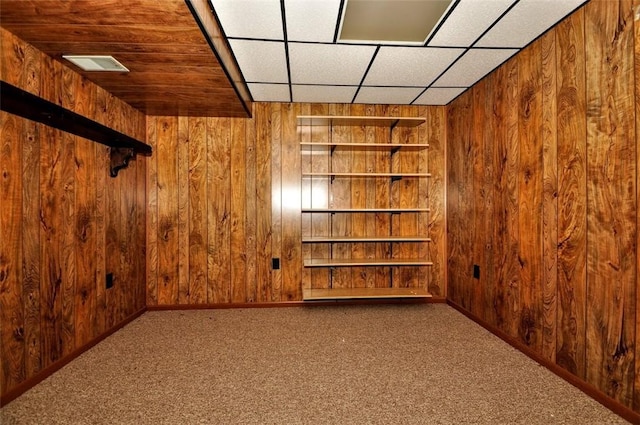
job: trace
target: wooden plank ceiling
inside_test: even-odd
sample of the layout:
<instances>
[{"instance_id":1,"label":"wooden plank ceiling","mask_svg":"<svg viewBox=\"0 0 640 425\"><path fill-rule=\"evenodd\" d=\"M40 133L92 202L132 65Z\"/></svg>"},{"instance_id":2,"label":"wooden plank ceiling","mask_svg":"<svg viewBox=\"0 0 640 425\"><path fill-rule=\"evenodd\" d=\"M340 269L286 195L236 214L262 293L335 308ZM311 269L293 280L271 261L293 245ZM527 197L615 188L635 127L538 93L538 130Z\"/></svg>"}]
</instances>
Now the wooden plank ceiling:
<instances>
[{"instance_id":1,"label":"wooden plank ceiling","mask_svg":"<svg viewBox=\"0 0 640 425\"><path fill-rule=\"evenodd\" d=\"M0 0L0 25L47 54L59 60L137 109L149 115L178 115L244 117L249 115L251 98L235 62L205 0ZM108 72L85 72L63 59L62 54L112 55L129 69L130 73ZM202 24L202 31L189 7L194 10ZM212 50L204 34L204 29L216 50Z\"/></svg>"}]
</instances>

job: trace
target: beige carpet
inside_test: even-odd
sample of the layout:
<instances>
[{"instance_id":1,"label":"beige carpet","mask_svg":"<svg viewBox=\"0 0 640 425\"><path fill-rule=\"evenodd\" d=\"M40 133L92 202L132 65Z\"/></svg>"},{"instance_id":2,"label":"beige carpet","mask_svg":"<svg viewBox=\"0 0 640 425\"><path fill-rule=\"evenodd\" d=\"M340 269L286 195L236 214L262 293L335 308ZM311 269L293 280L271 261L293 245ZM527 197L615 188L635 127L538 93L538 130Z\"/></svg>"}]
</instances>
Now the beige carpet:
<instances>
[{"instance_id":1,"label":"beige carpet","mask_svg":"<svg viewBox=\"0 0 640 425\"><path fill-rule=\"evenodd\" d=\"M16 424L610 424L627 423L619 417L446 305L397 305L148 312L4 408L0 412L1 425Z\"/></svg>"}]
</instances>

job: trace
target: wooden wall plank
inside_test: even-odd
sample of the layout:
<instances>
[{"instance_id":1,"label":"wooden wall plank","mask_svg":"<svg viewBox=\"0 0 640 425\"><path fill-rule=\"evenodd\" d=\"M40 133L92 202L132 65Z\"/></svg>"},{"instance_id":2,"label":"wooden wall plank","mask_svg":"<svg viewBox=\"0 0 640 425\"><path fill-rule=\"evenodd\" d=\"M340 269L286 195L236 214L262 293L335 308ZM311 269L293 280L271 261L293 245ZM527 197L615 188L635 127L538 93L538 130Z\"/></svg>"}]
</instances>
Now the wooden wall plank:
<instances>
[{"instance_id":1,"label":"wooden wall plank","mask_svg":"<svg viewBox=\"0 0 640 425\"><path fill-rule=\"evenodd\" d=\"M282 113L283 105L277 104L272 106L271 111L271 125L272 143L271 148L272 168L271 184L272 194L272 221L271 225L272 237L272 256L281 260L282 254L282 206L283 202L282 183L282 166L284 165L282 161L282 132L283 120ZM277 269L272 272L272 279L273 284L271 294L271 301L280 301L282 297L283 281L282 269Z\"/></svg>"},{"instance_id":2,"label":"wooden wall plank","mask_svg":"<svg viewBox=\"0 0 640 425\"><path fill-rule=\"evenodd\" d=\"M177 150L173 152L177 160L177 224L177 256L178 278L177 283L178 299L178 303L188 303L190 296L189 290L190 286L190 225L189 186L190 178L189 174L190 162L189 156L191 140L190 141L189 117L181 116L174 119L177 123Z\"/></svg>"},{"instance_id":3,"label":"wooden wall plank","mask_svg":"<svg viewBox=\"0 0 640 425\"><path fill-rule=\"evenodd\" d=\"M245 225L246 277L246 290L245 302L256 302L258 287L256 281L257 271L256 267L257 255L256 238L257 234L256 195L256 135L255 120L246 120L246 140L245 165L246 169L245 192L246 202Z\"/></svg>"},{"instance_id":4,"label":"wooden wall plank","mask_svg":"<svg viewBox=\"0 0 640 425\"><path fill-rule=\"evenodd\" d=\"M201 304L207 302L207 254L208 236L207 217L207 124L205 118L190 118L188 120L188 132L189 148L188 193L189 231L188 235L189 257L187 272L189 276L188 299L188 304Z\"/></svg>"},{"instance_id":5,"label":"wooden wall plank","mask_svg":"<svg viewBox=\"0 0 640 425\"><path fill-rule=\"evenodd\" d=\"M222 303L231 301L231 296L229 284L230 272L230 233L231 183L229 170L230 160L230 118L208 118L207 123L207 132L208 170L209 176L208 197L211 201L208 222L208 228L212 230L209 235L209 242L207 251L208 259L208 303Z\"/></svg>"},{"instance_id":6,"label":"wooden wall plank","mask_svg":"<svg viewBox=\"0 0 640 425\"><path fill-rule=\"evenodd\" d=\"M148 230L146 230L146 306L158 305L158 199L158 181L157 160L158 156L157 151L157 128L158 118L153 116L147 116L146 120L147 136L147 142L156 154L147 160L147 186L146 190L147 198L146 208L147 224Z\"/></svg>"},{"instance_id":7,"label":"wooden wall plank","mask_svg":"<svg viewBox=\"0 0 640 425\"><path fill-rule=\"evenodd\" d=\"M640 202L640 43L634 42L634 66L635 88L634 92L635 96L635 127L636 159L635 163L636 169L636 202ZM634 385L633 393L634 397L632 408L636 411L640 411L640 316L637 311L640 304L640 292L637 288L640 277L640 255L637 255L636 270L636 300L635 302L636 310L635 331L636 329L635 340L634 355L635 362ZM636 204L636 249L640 248L640 213L637 212L640 205ZM634 40L640 40L640 17L636 13L634 23ZM634 0L633 9L637 11L640 7L640 0Z\"/></svg>"},{"instance_id":8,"label":"wooden wall plank","mask_svg":"<svg viewBox=\"0 0 640 425\"><path fill-rule=\"evenodd\" d=\"M300 211L301 207L300 190L301 184L300 173L300 149L296 135L298 106L293 104L283 104L281 109L282 125L281 129L282 133L281 171L282 193L282 297L282 301L300 300L302 295L301 286L301 269L302 265L301 248L301 230Z\"/></svg>"},{"instance_id":9,"label":"wooden wall plank","mask_svg":"<svg viewBox=\"0 0 640 425\"><path fill-rule=\"evenodd\" d=\"M558 117L557 131L558 179L558 221L557 225L558 251L558 328L556 360L558 365L581 377L585 378L585 353L586 345L585 336L586 269L587 227L586 204L586 163L585 78L584 11L579 11L573 17L560 23L556 30Z\"/></svg>"},{"instance_id":10,"label":"wooden wall plank","mask_svg":"<svg viewBox=\"0 0 640 425\"><path fill-rule=\"evenodd\" d=\"M231 301L238 303L245 302L246 296L246 262L245 243L246 195L246 137L245 120L239 119L231 119L231 160L229 170L231 177L231 208L230 212L231 254L230 258L231 264Z\"/></svg>"},{"instance_id":11,"label":"wooden wall plank","mask_svg":"<svg viewBox=\"0 0 640 425\"><path fill-rule=\"evenodd\" d=\"M428 151L428 170L431 175L427 180L428 206L430 210L428 217L428 234L432 240L428 246L429 252L428 258L434 264L429 269L427 288L430 293L435 296L446 296L447 292L446 261L446 206L445 201L446 169L446 131L447 127L446 120L446 111L444 107L428 108L427 121L429 150Z\"/></svg>"},{"instance_id":12,"label":"wooden wall plank","mask_svg":"<svg viewBox=\"0 0 640 425\"><path fill-rule=\"evenodd\" d=\"M77 137L69 133L62 133L61 182L63 189L61 203L63 216L61 250L63 265L62 307L63 329L63 355L69 354L75 347L75 298L77 273L76 268L76 254L74 246L76 242L75 233L76 222L75 197L75 177L76 165L75 154ZM61 76L60 100L63 107L74 110L76 102L76 74L54 61L57 75Z\"/></svg>"},{"instance_id":13,"label":"wooden wall plank","mask_svg":"<svg viewBox=\"0 0 640 425\"><path fill-rule=\"evenodd\" d=\"M44 139L50 141L41 145L40 169L41 241L40 254L42 263L41 296L41 319L43 367L48 366L62 357L63 348L62 343L62 272L63 262L61 256L62 212L61 201L63 189L61 185L62 139L61 132L47 127L43 133ZM45 73L54 76L54 81L61 78L55 74L53 67L53 59L44 58L41 65ZM51 85L43 85L42 92L45 98L56 98L56 87Z\"/></svg>"},{"instance_id":14,"label":"wooden wall plank","mask_svg":"<svg viewBox=\"0 0 640 425\"><path fill-rule=\"evenodd\" d=\"M484 154L485 144L491 143L489 139L485 137L485 122L486 118L484 104L486 100L486 94L483 80L472 88L472 120L473 124L470 137L470 158L467 159L473 172L471 183L472 187L471 191L473 200L471 213L473 220L468 231L471 237L470 243L473 247L472 252L472 260L469 264L465 274L470 286L469 297L469 308L475 315L482 315L485 304L483 286L473 284L473 267L477 264L480 268L480 276L488 272L485 246L486 240L481 235L485 228L485 224L489 218L486 214L487 202L485 198L486 181L485 174Z\"/></svg>"},{"instance_id":15,"label":"wooden wall plank","mask_svg":"<svg viewBox=\"0 0 640 425\"><path fill-rule=\"evenodd\" d=\"M95 146L92 142L78 138L76 145L75 159L76 167L74 178L76 182L84 182L76 187L75 205L76 215L75 242L74 247L77 266L77 273L75 297L75 336L77 345L84 345L92 339L92 326L95 321L94 315L96 308L96 284L97 264L94 256L97 244L96 209L96 170L97 166ZM75 110L82 115L89 116L95 114L92 110L95 104L95 89L91 86L73 88L76 99ZM79 78L78 84L85 84Z\"/></svg>"},{"instance_id":16,"label":"wooden wall plank","mask_svg":"<svg viewBox=\"0 0 640 425\"><path fill-rule=\"evenodd\" d=\"M586 81L587 117L587 262L587 297L586 378L602 391L627 406L632 402L635 333L635 308L637 277L636 222L637 218L635 146L630 142L635 136L633 78L615 78L619 75L628 76L633 74L633 13L631 1L614 2L591 2L585 8L585 66L588 71Z\"/></svg>"},{"instance_id":17,"label":"wooden wall plank","mask_svg":"<svg viewBox=\"0 0 640 425\"><path fill-rule=\"evenodd\" d=\"M96 269L96 280L95 284L96 296L96 306L93 337L97 337L107 330L107 320L106 278L107 268L106 234L107 176L107 171L109 164L109 149L102 145L95 144L96 166L95 172L96 180L96 226L97 242L95 255ZM97 87L96 92L95 119L107 121L103 117L106 110L107 94L103 89Z\"/></svg>"},{"instance_id":18,"label":"wooden wall plank","mask_svg":"<svg viewBox=\"0 0 640 425\"><path fill-rule=\"evenodd\" d=\"M543 189L542 222L543 265L542 282L543 286L542 297L542 346L541 350L543 357L552 362L556 361L557 319L557 259L558 253L556 224L558 220L557 207L558 182L557 163L557 121L556 32L551 30L541 38L542 84L542 138L543 148L542 157Z\"/></svg>"},{"instance_id":19,"label":"wooden wall plank","mask_svg":"<svg viewBox=\"0 0 640 425\"><path fill-rule=\"evenodd\" d=\"M542 262L543 256L542 236L543 226L542 218L543 194L543 167L542 156L543 152L542 133L542 60L541 43L535 43L518 54L518 84L520 105L518 121L518 138L520 146L518 181L518 241L519 245L518 260L520 264L520 312L518 332L521 342L539 352L542 348L543 298L544 290L543 279L544 275Z\"/></svg>"},{"instance_id":20,"label":"wooden wall plank","mask_svg":"<svg viewBox=\"0 0 640 425\"><path fill-rule=\"evenodd\" d=\"M419 126L417 130L417 142L427 144L429 140L429 130L428 126L429 118L429 108L426 106L420 106L417 111L417 116L426 118L426 123ZM419 208L429 208L429 178L422 178L418 180L417 197L418 195L416 206ZM417 159L417 171L421 173L429 173L429 149L424 149L416 153ZM431 272L430 267L419 267L417 270L418 287L428 289ZM416 214L417 226L417 234L428 234L429 226L429 219L430 213L423 213ZM429 243L418 243L416 254L418 258L425 259L429 259Z\"/></svg>"},{"instance_id":21,"label":"wooden wall plank","mask_svg":"<svg viewBox=\"0 0 640 425\"><path fill-rule=\"evenodd\" d=\"M500 204L496 198L494 183L496 180L497 168L495 164L497 146L493 143L494 131L498 115L494 113L494 99L496 90L495 86L497 79L489 78L483 81L481 88L484 92L485 101L483 106L485 121L485 126L483 133L485 140L483 153L484 163L483 177L485 182L483 189L485 193L485 217L488 221L484 224L486 229L485 238L485 262L481 265L480 276L480 282L483 289L483 317L491 323L498 323L498 310L495 306L497 290L497 285L491 285L490 282L497 282L497 259L500 255L501 246L498 244L492 219L499 213Z\"/></svg>"},{"instance_id":22,"label":"wooden wall plank","mask_svg":"<svg viewBox=\"0 0 640 425\"><path fill-rule=\"evenodd\" d=\"M159 304L174 304L178 302L178 206L178 194L173 185L177 183L178 174L177 153L178 130L176 118L166 117L158 117L156 132L158 139L157 147L158 211L158 287L157 291Z\"/></svg>"},{"instance_id":23,"label":"wooden wall plank","mask_svg":"<svg viewBox=\"0 0 640 425\"><path fill-rule=\"evenodd\" d=\"M125 259L121 243L123 218L122 199L122 179L110 179L106 180L105 201L106 257L106 272L112 274L113 280L113 286L105 290L106 310L105 322L109 329L117 323L124 305L124 288L126 284L125 273ZM114 107L114 96L108 93L105 100L106 109L103 113L109 123L118 128L122 125L118 112Z\"/></svg>"},{"instance_id":24,"label":"wooden wall plank","mask_svg":"<svg viewBox=\"0 0 640 425\"><path fill-rule=\"evenodd\" d=\"M157 129L158 123L158 117L147 116L146 120L147 132L147 142L156 154L147 160L147 224L146 231L147 235L146 264L146 272L145 276L147 281L146 298L146 306L158 305L158 237L159 233L158 222L158 137Z\"/></svg>"},{"instance_id":25,"label":"wooden wall plank","mask_svg":"<svg viewBox=\"0 0 640 425\"><path fill-rule=\"evenodd\" d=\"M40 149L40 138L41 124L29 121L22 121L22 186L23 190L22 209L22 255L24 320L25 364L25 377L32 376L39 372L42 366L41 344L40 301L40 272L41 268L40 255L40 199L39 195ZM24 61L22 65L23 74L21 86L31 93L40 94L40 56L38 51L30 45L25 45L23 50L24 54Z\"/></svg>"},{"instance_id":26,"label":"wooden wall plank","mask_svg":"<svg viewBox=\"0 0 640 425\"><path fill-rule=\"evenodd\" d=\"M271 178L272 174L271 163L271 114L270 107L264 103L255 103L254 116L256 128L256 232L257 259L256 278L258 286L256 299L260 302L266 302L271 300L272 274L271 268L272 232L271 228L272 198Z\"/></svg>"},{"instance_id":27,"label":"wooden wall plank","mask_svg":"<svg viewBox=\"0 0 640 425\"><path fill-rule=\"evenodd\" d=\"M313 194L312 187L313 179L307 178L301 178L301 208L311 208L313 201ZM316 152L307 150L301 148L301 163L300 167L301 173L308 173L312 171L312 162ZM311 143L313 126L309 125L297 125L297 131L298 141L301 143ZM301 213L301 233L302 237L308 237L312 235L312 213ZM312 268L302 267L302 288L306 289L310 289L312 284L311 280ZM301 254L304 262L312 258L312 254L313 244L302 244L302 249ZM311 105L307 103L300 105L300 115L311 115Z\"/></svg>"},{"instance_id":28,"label":"wooden wall plank","mask_svg":"<svg viewBox=\"0 0 640 425\"><path fill-rule=\"evenodd\" d=\"M23 247L21 242L23 190L21 159L22 155L19 139L22 132L22 120L10 114L0 112L1 135L0 140L0 202L2 206L0 210L0 265L0 356L2 360L2 367L0 371L0 388L11 388L25 379L25 366L24 362L25 348L23 339L24 319L23 314L22 283L23 275L22 271Z\"/></svg>"},{"instance_id":29,"label":"wooden wall plank","mask_svg":"<svg viewBox=\"0 0 640 425\"><path fill-rule=\"evenodd\" d=\"M465 157L468 145L469 111L472 92L467 92L460 97L450 109L447 119L447 134L451 135L449 145L457 148L451 148L447 153L447 165L448 191L447 195L448 227L452 230L447 238L447 260L448 280L447 289L449 298L460 305L467 306L467 301L464 294L466 290L463 283L468 280L465 276L469 259L467 255L462 253L468 253L468 247L465 247L466 232L461 231L466 225L465 204L469 202L465 197L466 185L464 167L466 163Z\"/></svg>"}]
</instances>

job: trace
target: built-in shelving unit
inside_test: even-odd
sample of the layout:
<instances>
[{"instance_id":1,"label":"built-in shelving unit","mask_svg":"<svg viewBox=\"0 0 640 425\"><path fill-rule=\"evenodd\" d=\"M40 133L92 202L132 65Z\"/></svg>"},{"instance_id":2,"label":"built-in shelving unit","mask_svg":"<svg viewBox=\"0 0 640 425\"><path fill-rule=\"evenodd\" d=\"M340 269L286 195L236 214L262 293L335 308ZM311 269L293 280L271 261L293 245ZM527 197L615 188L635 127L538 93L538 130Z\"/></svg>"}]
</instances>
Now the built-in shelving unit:
<instances>
[{"instance_id":1,"label":"built-in shelving unit","mask_svg":"<svg viewBox=\"0 0 640 425\"><path fill-rule=\"evenodd\" d=\"M333 217L339 214L374 214L378 217L382 214L389 214L387 222L392 223L391 216L403 214L428 214L431 210L423 205L393 206L398 203L392 199L387 200L385 207L352 208L346 207L331 207L332 187L341 179L365 179L376 187L380 184L392 185L405 178L426 179L431 177L430 173L422 171L416 165L419 161L413 161L415 169L403 169L398 167L399 161L394 161L394 156L401 152L405 154L417 154L429 149L429 145L425 143L411 143L394 140L392 136L394 129L416 127L424 123L426 119L418 117L312 116L298 116L298 127L310 126L309 132L322 131L329 140L310 141L304 140L299 143L303 157L323 158L329 169L316 170L308 169L301 172L303 180L311 180L308 184L312 192L315 183L324 181L329 193L325 193L327 206L319 207L302 205L302 214L327 215L328 220L324 235L310 230L308 234L303 234L301 243L316 246L323 244L326 248L322 251L329 254L327 258L317 258L309 254L310 258L304 258L303 267L314 269L329 269L329 288L303 288L303 299L310 300L376 298L427 298L431 296L423 287L396 287L392 285L393 273L404 267L429 267L433 263L425 258L398 258L403 251L402 244L427 244L431 241L425 228L415 234L394 233L394 226L390 224L386 234L371 234L364 236L341 234L342 226L333 223ZM375 267L389 268L390 283L388 288L357 288L333 287L333 270L356 267L366 268ZM349 151L358 152L374 151L376 155L388 155L381 161L387 164L385 170L354 171L333 165L332 157L339 152L349 155ZM334 141L332 135L336 126L345 127L387 127L389 132L376 133L388 139L382 142L378 136L374 142L355 140L350 142L342 140ZM341 258L337 253L341 244L374 244L385 248L372 250L385 255L379 258ZM327 128L315 130L319 127Z\"/></svg>"}]
</instances>

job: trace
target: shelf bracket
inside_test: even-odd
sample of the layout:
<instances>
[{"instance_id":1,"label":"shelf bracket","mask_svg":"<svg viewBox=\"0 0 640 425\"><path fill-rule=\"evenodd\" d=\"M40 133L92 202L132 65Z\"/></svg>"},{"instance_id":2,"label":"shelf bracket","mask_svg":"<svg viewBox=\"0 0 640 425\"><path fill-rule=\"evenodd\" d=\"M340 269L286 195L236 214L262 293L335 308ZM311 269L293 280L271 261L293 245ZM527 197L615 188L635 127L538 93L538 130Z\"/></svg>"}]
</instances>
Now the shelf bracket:
<instances>
[{"instance_id":1,"label":"shelf bracket","mask_svg":"<svg viewBox=\"0 0 640 425\"><path fill-rule=\"evenodd\" d=\"M392 183L398 181L402 180L402 176L391 176L391 181Z\"/></svg>"},{"instance_id":2,"label":"shelf bracket","mask_svg":"<svg viewBox=\"0 0 640 425\"><path fill-rule=\"evenodd\" d=\"M397 147L395 147L390 150L390 152L391 156L392 156L399 151L401 147L399 146Z\"/></svg>"},{"instance_id":3,"label":"shelf bracket","mask_svg":"<svg viewBox=\"0 0 640 425\"><path fill-rule=\"evenodd\" d=\"M120 148L110 147L110 176L114 178L117 177L118 173L121 169L127 168L130 160L135 159L135 152L133 148Z\"/></svg>"}]
</instances>

